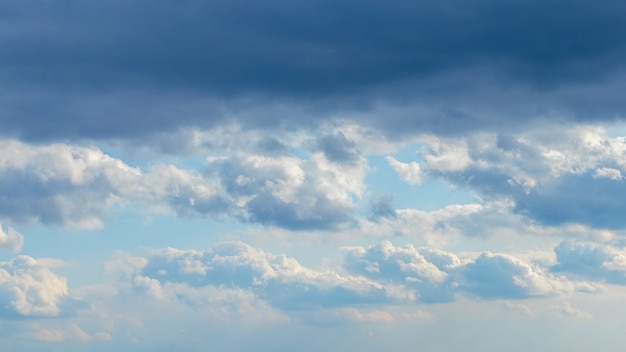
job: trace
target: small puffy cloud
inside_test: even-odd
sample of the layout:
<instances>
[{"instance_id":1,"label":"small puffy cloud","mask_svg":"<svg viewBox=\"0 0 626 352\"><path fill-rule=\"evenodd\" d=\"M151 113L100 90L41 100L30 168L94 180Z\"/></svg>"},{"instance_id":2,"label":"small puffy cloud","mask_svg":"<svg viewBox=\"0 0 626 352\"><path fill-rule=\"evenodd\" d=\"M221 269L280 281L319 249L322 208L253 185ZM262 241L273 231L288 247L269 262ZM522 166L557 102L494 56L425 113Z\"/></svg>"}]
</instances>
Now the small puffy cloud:
<instances>
[{"instance_id":1,"label":"small puffy cloud","mask_svg":"<svg viewBox=\"0 0 626 352\"><path fill-rule=\"evenodd\" d=\"M17 252L22 248L24 240L22 235L12 228L11 227L7 227L6 232L3 228L1 223L0 225L0 248L4 248L12 251Z\"/></svg>"},{"instance_id":2,"label":"small puffy cloud","mask_svg":"<svg viewBox=\"0 0 626 352\"><path fill-rule=\"evenodd\" d=\"M422 178L422 171L419 164L416 162L404 163L397 160L391 156L387 156L386 159L390 166L398 173L402 180L410 184L416 185L420 183Z\"/></svg>"},{"instance_id":3,"label":"small puffy cloud","mask_svg":"<svg viewBox=\"0 0 626 352\"><path fill-rule=\"evenodd\" d=\"M73 313L77 309L83 307L85 303L69 295L66 279L57 275L49 269L37 262L34 258L27 256L18 256L10 261L0 263L0 300L1 304L0 315L6 318L31 317L45 317L56 316Z\"/></svg>"}]
</instances>

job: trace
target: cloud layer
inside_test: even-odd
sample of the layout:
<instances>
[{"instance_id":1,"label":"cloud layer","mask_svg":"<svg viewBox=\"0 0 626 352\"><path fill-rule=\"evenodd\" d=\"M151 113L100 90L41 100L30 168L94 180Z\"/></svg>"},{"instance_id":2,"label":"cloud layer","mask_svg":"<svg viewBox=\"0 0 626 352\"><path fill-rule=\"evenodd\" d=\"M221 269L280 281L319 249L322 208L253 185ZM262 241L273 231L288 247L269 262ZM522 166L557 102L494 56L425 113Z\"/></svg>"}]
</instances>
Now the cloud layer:
<instances>
[{"instance_id":1,"label":"cloud layer","mask_svg":"<svg viewBox=\"0 0 626 352\"><path fill-rule=\"evenodd\" d=\"M32 139L89 138L126 138L196 126L206 127L237 119L248 127L309 126L341 115L397 135L419 131L454 133L486 127L518 126L533 119L549 117L579 120L611 120L625 112L621 95L626 42L621 34L626 30L622 20L626 8L615 2L592 3L583 0L501 4L497 1L451 1L442 4L368 1L356 2L305 1L295 5L282 1L222 3L191 0L175 4L140 1L108 1L104 3L90 0L38 3L11 1L0 5L6 31L0 38L4 50L0 57L0 70L3 112L0 127L4 134Z\"/></svg>"}]
</instances>

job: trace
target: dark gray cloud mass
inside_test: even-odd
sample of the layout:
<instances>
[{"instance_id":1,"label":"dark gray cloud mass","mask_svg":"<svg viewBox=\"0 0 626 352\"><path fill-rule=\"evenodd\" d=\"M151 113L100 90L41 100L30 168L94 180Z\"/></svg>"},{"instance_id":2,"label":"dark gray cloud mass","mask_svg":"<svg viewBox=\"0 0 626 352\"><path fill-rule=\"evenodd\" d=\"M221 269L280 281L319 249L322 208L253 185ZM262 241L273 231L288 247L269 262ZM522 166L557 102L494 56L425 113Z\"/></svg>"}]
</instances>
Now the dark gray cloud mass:
<instances>
[{"instance_id":1,"label":"dark gray cloud mass","mask_svg":"<svg viewBox=\"0 0 626 352\"><path fill-rule=\"evenodd\" d=\"M451 133L476 128L518 123L533 117L555 112L578 119L611 118L622 115L625 107L619 94L626 50L626 5L618 1L466 1L300 1L296 3L285 1L122 1L21 1L11 0L0 3L0 128L3 134L33 139L133 137L184 126L208 126L239 116L245 126L274 126L285 123L300 127L346 112L393 133L426 130ZM305 107L306 114L276 115L269 109L274 103ZM392 106L389 110L377 111L377 106Z\"/></svg>"}]
</instances>

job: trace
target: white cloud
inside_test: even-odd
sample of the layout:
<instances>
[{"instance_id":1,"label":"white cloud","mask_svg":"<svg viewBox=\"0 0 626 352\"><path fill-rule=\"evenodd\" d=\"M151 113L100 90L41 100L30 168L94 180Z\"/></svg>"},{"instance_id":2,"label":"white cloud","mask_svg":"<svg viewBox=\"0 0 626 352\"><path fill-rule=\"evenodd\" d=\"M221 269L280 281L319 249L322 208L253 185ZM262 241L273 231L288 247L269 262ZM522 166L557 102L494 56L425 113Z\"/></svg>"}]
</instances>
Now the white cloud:
<instances>
[{"instance_id":1,"label":"white cloud","mask_svg":"<svg viewBox=\"0 0 626 352\"><path fill-rule=\"evenodd\" d=\"M129 166L121 160L107 155L97 148L73 146L62 144L35 146L12 140L0 140L0 148L7 151L0 158L0 219L8 219L14 222L37 222L83 228L102 227L102 220L114 205L135 204L152 211L173 211L182 216L205 216L212 217L235 216L244 221L272 224L293 229L308 228L333 228L346 223L352 218L353 198L360 198L365 188L364 181L368 162L357 153L351 154L352 143L338 133L325 144L325 153L315 152L309 158L281 155L248 154L242 153L221 158L208 158L205 173L169 165L152 165L146 172ZM18 236L12 231L4 241L7 247L19 248ZM330 154L335 158L350 158L350 162L337 162L327 159Z\"/></svg>"},{"instance_id":2,"label":"white cloud","mask_svg":"<svg viewBox=\"0 0 626 352\"><path fill-rule=\"evenodd\" d=\"M514 134L476 133L452 140L426 136L421 141L427 145L419 156L425 160L421 167L424 173L443 178L454 184L476 190L486 201L508 199L515 203L514 211L549 225L572 223L584 224L604 228L622 228L625 224L623 214L626 209L621 201L626 195L626 184L621 176L626 170L626 139L622 137L610 137L605 129L598 126L578 125L576 126L543 126Z\"/></svg>"},{"instance_id":3,"label":"white cloud","mask_svg":"<svg viewBox=\"0 0 626 352\"><path fill-rule=\"evenodd\" d=\"M422 178L422 172L418 162L403 163L397 160L391 156L387 156L386 159L390 166L400 175L401 179L410 184L416 185L420 183Z\"/></svg>"},{"instance_id":4,"label":"white cloud","mask_svg":"<svg viewBox=\"0 0 626 352\"><path fill-rule=\"evenodd\" d=\"M247 221L276 225L292 229L321 228L331 228L347 223L352 217L353 197L360 197L365 189L364 180L367 167L367 161L360 157L349 163L330 162L322 153L314 153L308 160L290 156L273 157L260 155L246 155L209 160L207 174L220 180L225 190L232 199L240 212L240 217Z\"/></svg>"},{"instance_id":5,"label":"white cloud","mask_svg":"<svg viewBox=\"0 0 626 352\"><path fill-rule=\"evenodd\" d=\"M424 143L425 141L428 146L428 151L424 156L426 166L432 170L436 170L440 172L454 172L459 171L469 166L472 162L469 152L468 146L466 145L465 141L456 139L454 140L446 140L432 136L422 138Z\"/></svg>"},{"instance_id":6,"label":"white cloud","mask_svg":"<svg viewBox=\"0 0 626 352\"><path fill-rule=\"evenodd\" d=\"M85 304L69 295L66 279L57 275L46 267L37 262L34 258L27 256L19 256L8 262L0 262L0 300L2 307L0 314L6 317L12 317L16 316L27 317L55 316L72 313L78 308Z\"/></svg>"},{"instance_id":7,"label":"white cloud","mask_svg":"<svg viewBox=\"0 0 626 352\"><path fill-rule=\"evenodd\" d=\"M11 219L15 221L38 221L43 223L86 228L100 227L102 224L100 216L125 192L124 185L131 185L140 174L139 170L130 167L119 160L111 157L94 148L78 147L61 144L55 144L44 146L31 146L14 140L0 140L0 148L4 151L0 157L0 218Z\"/></svg>"},{"instance_id":8,"label":"white cloud","mask_svg":"<svg viewBox=\"0 0 626 352\"><path fill-rule=\"evenodd\" d=\"M0 222L0 248L5 248L12 251L16 252L20 251L23 245L24 240L22 235L12 228L8 227L6 231L3 228Z\"/></svg>"},{"instance_id":9,"label":"white cloud","mask_svg":"<svg viewBox=\"0 0 626 352\"><path fill-rule=\"evenodd\" d=\"M453 253L424 247L416 248L411 245L397 247L387 241L367 248L359 247L345 247L345 268L352 274L365 276L381 283L401 283L408 289L414 290L422 302L447 302L455 300L457 295L465 295L481 299L519 299L557 295L575 290L581 290L583 286L555 276L538 266L530 264L507 254L484 252L473 259L461 259Z\"/></svg>"},{"instance_id":10,"label":"white cloud","mask_svg":"<svg viewBox=\"0 0 626 352\"><path fill-rule=\"evenodd\" d=\"M131 285L141 292L147 292L154 297L160 299L168 296L164 292L175 287L188 291L187 296L193 297L194 288L199 289L209 286L248 290L275 307L285 310L298 309L306 309L317 307L372 303L401 302L412 297L398 285L382 285L363 277L347 276L335 271L315 271L302 266L294 259L281 255L273 255L240 242L227 242L217 244L205 251L190 250L184 251L171 248L155 251L145 258L145 265L141 267L130 277L125 276L128 270L120 267L119 263L113 266L121 275L121 279L130 281Z\"/></svg>"}]
</instances>

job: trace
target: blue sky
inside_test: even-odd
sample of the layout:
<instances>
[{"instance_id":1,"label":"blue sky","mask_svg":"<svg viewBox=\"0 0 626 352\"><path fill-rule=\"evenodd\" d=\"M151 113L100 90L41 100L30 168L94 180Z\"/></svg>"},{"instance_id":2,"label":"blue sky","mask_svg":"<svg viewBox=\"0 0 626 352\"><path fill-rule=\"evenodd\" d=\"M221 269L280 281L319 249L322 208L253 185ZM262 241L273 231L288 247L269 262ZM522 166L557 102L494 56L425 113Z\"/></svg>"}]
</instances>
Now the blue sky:
<instances>
[{"instance_id":1,"label":"blue sky","mask_svg":"<svg viewBox=\"0 0 626 352\"><path fill-rule=\"evenodd\" d=\"M8 349L27 351L294 351L439 351L618 350L624 333L622 299L626 291L626 103L623 97L626 63L626 7L619 1L359 1L181 1L7 0L0 3L0 343Z\"/></svg>"}]
</instances>

